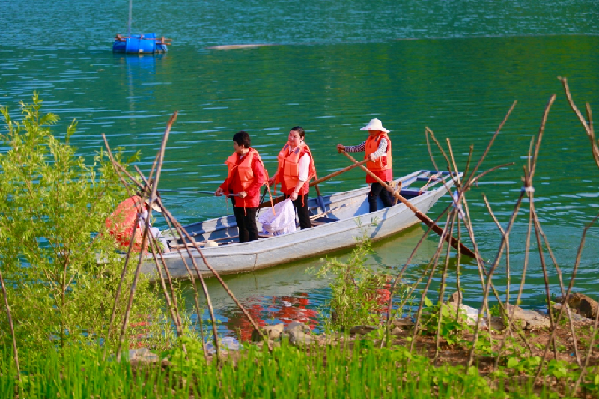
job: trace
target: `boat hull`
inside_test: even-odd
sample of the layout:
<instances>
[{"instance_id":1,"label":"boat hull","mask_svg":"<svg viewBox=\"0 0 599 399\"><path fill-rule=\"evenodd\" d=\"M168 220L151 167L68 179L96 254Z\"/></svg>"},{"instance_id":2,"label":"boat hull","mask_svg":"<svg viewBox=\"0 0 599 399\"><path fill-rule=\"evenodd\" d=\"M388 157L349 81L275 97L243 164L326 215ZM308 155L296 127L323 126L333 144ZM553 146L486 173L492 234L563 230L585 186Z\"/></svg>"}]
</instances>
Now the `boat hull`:
<instances>
[{"instance_id":1,"label":"boat hull","mask_svg":"<svg viewBox=\"0 0 599 399\"><path fill-rule=\"evenodd\" d=\"M399 203L393 207L383 208L376 212L368 213L367 195L369 191L368 187L324 197L325 208L329 211L327 218L330 222L311 228L279 236L260 239L249 243L234 243L214 247L204 246L202 252L209 264L221 275L249 272L287 263L299 259L313 257L341 249L355 246L360 238L366 237L374 241L390 236L410 227L420 221L406 205ZM421 213L426 213L453 184L450 177L446 175L444 184L439 183L437 188L418 195L416 190L410 190L409 185L418 180L426 179L425 171L418 171L399 179L402 183L402 193ZM201 256L195 249L189 247L190 256L184 247L181 251L183 258L177 251L162 255L172 278L184 279L189 278L188 268L198 277L191 256L203 277L212 277ZM235 220L232 215L184 226L197 242L208 240L224 240L237 234ZM149 257L142 265L142 271L154 279L158 278L155 261ZM309 204L312 214L318 215L322 210L316 206L316 198L311 198ZM260 212L270 211L269 207Z\"/></svg>"}]
</instances>

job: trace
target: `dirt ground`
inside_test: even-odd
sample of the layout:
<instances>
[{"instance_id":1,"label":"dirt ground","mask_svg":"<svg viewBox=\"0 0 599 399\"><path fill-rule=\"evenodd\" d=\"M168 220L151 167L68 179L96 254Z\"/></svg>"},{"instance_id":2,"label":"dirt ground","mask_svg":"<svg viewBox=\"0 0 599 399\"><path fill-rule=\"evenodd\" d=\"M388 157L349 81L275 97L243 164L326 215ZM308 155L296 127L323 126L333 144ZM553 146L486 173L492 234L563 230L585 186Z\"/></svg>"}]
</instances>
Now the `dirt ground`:
<instances>
[{"instance_id":1,"label":"dirt ground","mask_svg":"<svg viewBox=\"0 0 599 399\"><path fill-rule=\"evenodd\" d=\"M520 350L520 359L525 359L545 356L545 368L551 359L569 362L573 366L577 364L584 364L587 357L592 334L593 320L586 319L585 321L578 321L574 323L575 340L569 323L563 322L556 328L556 346L551 345L547 352L546 348L551 336L549 329L527 330L512 331L508 336L513 338L506 343L502 350L498 366L505 367L510 355L515 350ZM445 364L466 366L469 358L470 351L464 343L473 339L473 333L463 333L458 344L450 345L442 338L438 353L436 335L423 334L417 335L414 344L414 351L419 354L428 357L438 366ZM540 378L534 381L536 390L549 388L562 396L566 391L566 383L573 387L573 382L542 372ZM477 366L481 375L490 377L495 369L495 357L475 355L472 363ZM393 344L409 347L413 334L411 328L406 328L401 331L395 330ZM599 365L599 342L594 341L594 349L588 358L587 368ZM505 336L505 332L492 331L490 335L493 343L493 351L497 353ZM516 381L521 380L522 383L533 380L537 367L523 371L513 377ZM577 397L584 398L596 398L595 394L588 393L584 387L577 392ZM489 332L485 329L480 333L488 336ZM579 362L576 356L576 350L579 355Z\"/></svg>"}]
</instances>

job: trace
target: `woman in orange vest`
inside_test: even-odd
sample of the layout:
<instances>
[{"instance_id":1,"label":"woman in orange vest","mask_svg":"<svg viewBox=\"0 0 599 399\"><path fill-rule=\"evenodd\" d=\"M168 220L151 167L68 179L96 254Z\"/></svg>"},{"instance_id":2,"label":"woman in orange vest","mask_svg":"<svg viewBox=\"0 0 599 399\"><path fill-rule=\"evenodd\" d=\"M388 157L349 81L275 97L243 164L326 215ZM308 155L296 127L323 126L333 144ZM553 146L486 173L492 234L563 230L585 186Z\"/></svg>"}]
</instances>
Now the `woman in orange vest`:
<instances>
[{"instance_id":1,"label":"woman in orange vest","mask_svg":"<svg viewBox=\"0 0 599 399\"><path fill-rule=\"evenodd\" d=\"M338 151L355 152L365 152L365 159L370 159L366 164L367 168L383 181L389 183L393 180L392 173L392 162L391 141L388 135L390 131L384 128L380 120L375 117L364 127L360 130L368 130L369 134L367 140L356 146L345 146L339 143L337 146ZM369 212L377 212L377 197L380 195L382 201L385 206L389 207L394 205L386 189L372 177L366 174L366 183L370 184L370 191L368 196Z\"/></svg>"},{"instance_id":2,"label":"woman in orange vest","mask_svg":"<svg viewBox=\"0 0 599 399\"><path fill-rule=\"evenodd\" d=\"M225 162L228 168L228 177L216 191L214 195L219 196L224 194L232 197L234 214L239 232L239 241L243 243L258 239L258 231L256 223L256 216L260 200L260 187L267 181L267 175L262 161L257 151L252 147L249 134L243 130L233 135L233 144L234 152Z\"/></svg>"},{"instance_id":3,"label":"woman in orange vest","mask_svg":"<svg viewBox=\"0 0 599 399\"><path fill-rule=\"evenodd\" d=\"M287 142L278 155L278 170L268 183L271 186L281 183L281 190L286 197L291 199L297 212L301 229L310 228L311 226L308 204L309 180L316 176L316 172L314 162L309 147L304 143L305 136L305 132L302 127L296 126L290 130Z\"/></svg>"}]
</instances>

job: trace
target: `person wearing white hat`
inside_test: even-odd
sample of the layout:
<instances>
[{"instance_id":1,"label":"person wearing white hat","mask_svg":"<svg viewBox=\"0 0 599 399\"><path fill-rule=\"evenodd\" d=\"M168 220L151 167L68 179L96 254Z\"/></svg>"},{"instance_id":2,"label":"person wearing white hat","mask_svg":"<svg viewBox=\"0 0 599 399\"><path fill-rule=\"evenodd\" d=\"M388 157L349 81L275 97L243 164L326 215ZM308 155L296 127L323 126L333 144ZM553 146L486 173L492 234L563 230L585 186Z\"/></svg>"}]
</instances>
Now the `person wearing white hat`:
<instances>
[{"instance_id":1,"label":"person wearing white hat","mask_svg":"<svg viewBox=\"0 0 599 399\"><path fill-rule=\"evenodd\" d=\"M338 151L355 152L365 152L365 159L370 160L366 164L367 168L383 181L387 183L393 181L392 170L392 162L391 141L388 135L390 131L384 128L381 121L375 117L366 126L361 128L361 130L367 130L369 134L368 139L356 146L345 146L339 143L337 146ZM389 207L394 205L386 189L372 177L366 174L366 183L370 184L370 192L368 195L369 211L373 212L377 211L377 199L380 195L382 201L385 206Z\"/></svg>"}]
</instances>

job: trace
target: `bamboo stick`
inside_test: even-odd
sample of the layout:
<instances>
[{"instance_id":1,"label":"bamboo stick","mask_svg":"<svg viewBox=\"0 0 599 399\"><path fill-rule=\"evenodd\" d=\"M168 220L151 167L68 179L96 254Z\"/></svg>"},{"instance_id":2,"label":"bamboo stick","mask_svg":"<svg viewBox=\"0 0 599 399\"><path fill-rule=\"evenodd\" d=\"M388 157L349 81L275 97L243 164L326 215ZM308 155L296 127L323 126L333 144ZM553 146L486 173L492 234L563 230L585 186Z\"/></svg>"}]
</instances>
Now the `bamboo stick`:
<instances>
[{"instance_id":1,"label":"bamboo stick","mask_svg":"<svg viewBox=\"0 0 599 399\"><path fill-rule=\"evenodd\" d=\"M309 184L310 187L316 187L318 184L328 180L350 170L363 165L369 160L364 160L354 164L346 167L340 170L334 172L326 176L321 178L314 181ZM264 202L259 206L260 208L267 207L273 207L273 200L271 196L271 201ZM281 196L274 199L274 205L284 200L284 196ZM321 196L318 188L317 188L317 195Z\"/></svg>"},{"instance_id":2,"label":"bamboo stick","mask_svg":"<svg viewBox=\"0 0 599 399\"><path fill-rule=\"evenodd\" d=\"M121 334L117 352L117 360L120 361L122 348L124 341L134 297L139 277L144 255L144 251L143 250L146 246L148 238L150 217L151 217L151 206L156 200L156 191L160 176L164 153L166 149L166 144L171 127L177 116L177 111L175 111L168 122L166 130L163 137L160 151L160 155L157 164L156 179L155 183L152 187L152 191L150 197L150 206L148 218L147 217L142 239L142 249L139 254L138 263L130 290L129 300L127 306L121 330Z\"/></svg>"},{"instance_id":3,"label":"bamboo stick","mask_svg":"<svg viewBox=\"0 0 599 399\"><path fill-rule=\"evenodd\" d=\"M392 188L364 166L362 165L355 165L358 166L378 182L392 194L396 198L405 205L424 223L441 236L443 236L446 241L455 248L459 245L463 253L471 257L476 259L476 255L464 245L460 243L451 235L445 236L443 234L443 230L433 222L433 220L419 210L406 199L398 193L394 192ZM356 164L360 163L345 151L340 151Z\"/></svg>"}]
</instances>

